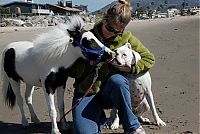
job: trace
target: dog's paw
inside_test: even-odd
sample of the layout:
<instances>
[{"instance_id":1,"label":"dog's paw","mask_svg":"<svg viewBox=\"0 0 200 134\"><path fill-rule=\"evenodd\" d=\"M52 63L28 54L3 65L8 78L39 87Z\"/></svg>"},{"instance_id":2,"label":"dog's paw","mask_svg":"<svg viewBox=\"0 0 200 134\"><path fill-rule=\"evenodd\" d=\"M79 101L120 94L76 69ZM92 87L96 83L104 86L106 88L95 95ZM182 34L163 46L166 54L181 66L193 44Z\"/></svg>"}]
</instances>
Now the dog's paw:
<instances>
[{"instance_id":1,"label":"dog's paw","mask_svg":"<svg viewBox=\"0 0 200 134\"><path fill-rule=\"evenodd\" d=\"M166 126L166 123L159 118L157 119L156 120L156 124L159 126Z\"/></svg>"},{"instance_id":2,"label":"dog's paw","mask_svg":"<svg viewBox=\"0 0 200 134\"><path fill-rule=\"evenodd\" d=\"M146 118L141 116L137 118L139 119L138 120L142 123L148 123L149 125L150 121L148 118Z\"/></svg>"},{"instance_id":3,"label":"dog's paw","mask_svg":"<svg viewBox=\"0 0 200 134\"><path fill-rule=\"evenodd\" d=\"M112 124L114 119L111 117L109 117L106 121L105 126L103 127L107 128L111 128L110 127Z\"/></svg>"},{"instance_id":4,"label":"dog's paw","mask_svg":"<svg viewBox=\"0 0 200 134\"><path fill-rule=\"evenodd\" d=\"M118 129L119 127L119 118L115 118L113 122L110 126L110 129L115 130L113 129Z\"/></svg>"}]
</instances>

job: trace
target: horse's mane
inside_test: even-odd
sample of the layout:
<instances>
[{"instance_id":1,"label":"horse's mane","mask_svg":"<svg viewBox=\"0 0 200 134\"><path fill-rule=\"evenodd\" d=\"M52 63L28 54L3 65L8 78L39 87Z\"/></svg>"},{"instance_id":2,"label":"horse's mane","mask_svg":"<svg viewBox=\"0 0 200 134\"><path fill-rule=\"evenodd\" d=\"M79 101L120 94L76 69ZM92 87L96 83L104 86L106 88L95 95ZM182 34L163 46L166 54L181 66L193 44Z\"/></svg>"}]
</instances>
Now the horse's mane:
<instances>
[{"instance_id":1,"label":"horse's mane","mask_svg":"<svg viewBox=\"0 0 200 134\"><path fill-rule=\"evenodd\" d=\"M48 59L54 60L62 56L67 50L68 46L70 42L70 36L66 29L68 29L71 31L80 30L84 28L85 24L81 17L79 16L72 16L69 21L65 24L60 24L56 27L45 33L41 34L34 40L33 41L34 45L33 49L33 53L40 57L40 61L45 62L43 61L50 60Z\"/></svg>"}]
</instances>

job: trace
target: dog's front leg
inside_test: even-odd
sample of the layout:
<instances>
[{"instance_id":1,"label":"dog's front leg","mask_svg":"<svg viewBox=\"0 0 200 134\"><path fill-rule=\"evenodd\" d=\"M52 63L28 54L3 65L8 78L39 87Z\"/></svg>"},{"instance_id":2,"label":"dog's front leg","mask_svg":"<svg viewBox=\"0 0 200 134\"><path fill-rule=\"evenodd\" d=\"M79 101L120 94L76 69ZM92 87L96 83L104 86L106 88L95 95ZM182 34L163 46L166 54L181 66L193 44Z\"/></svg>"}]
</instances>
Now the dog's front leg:
<instances>
[{"instance_id":1,"label":"dog's front leg","mask_svg":"<svg viewBox=\"0 0 200 134\"><path fill-rule=\"evenodd\" d=\"M108 118L107 123L108 127L111 127L109 128L113 130L119 128L119 121L118 110L115 108L113 108L110 113L110 117Z\"/></svg>"},{"instance_id":2,"label":"dog's front leg","mask_svg":"<svg viewBox=\"0 0 200 134\"><path fill-rule=\"evenodd\" d=\"M166 126L166 123L160 119L160 118L156 110L155 103L154 102L153 95L151 89L152 88L147 88L146 93L146 98L148 102L153 115L157 125L160 126Z\"/></svg>"}]
</instances>

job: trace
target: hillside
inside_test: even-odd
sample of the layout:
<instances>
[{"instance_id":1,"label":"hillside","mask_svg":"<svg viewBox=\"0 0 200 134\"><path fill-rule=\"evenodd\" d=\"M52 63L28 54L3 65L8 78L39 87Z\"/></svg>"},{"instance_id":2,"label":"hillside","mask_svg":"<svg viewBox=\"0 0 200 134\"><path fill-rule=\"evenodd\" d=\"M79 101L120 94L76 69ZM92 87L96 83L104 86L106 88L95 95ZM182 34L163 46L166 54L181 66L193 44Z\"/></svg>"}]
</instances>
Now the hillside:
<instances>
[{"instance_id":1,"label":"hillside","mask_svg":"<svg viewBox=\"0 0 200 134\"><path fill-rule=\"evenodd\" d=\"M200 6L200 4L199 0L133 0L129 0L133 8L133 12L137 9L141 7L145 9L149 8L154 10L160 8L162 10L163 8L163 10L169 7L175 7L179 9L182 8L182 5L184 1L185 1L185 7L187 7ZM91 13L92 14L100 14L104 12L112 5L117 1L115 1L102 8L96 11Z\"/></svg>"}]
</instances>

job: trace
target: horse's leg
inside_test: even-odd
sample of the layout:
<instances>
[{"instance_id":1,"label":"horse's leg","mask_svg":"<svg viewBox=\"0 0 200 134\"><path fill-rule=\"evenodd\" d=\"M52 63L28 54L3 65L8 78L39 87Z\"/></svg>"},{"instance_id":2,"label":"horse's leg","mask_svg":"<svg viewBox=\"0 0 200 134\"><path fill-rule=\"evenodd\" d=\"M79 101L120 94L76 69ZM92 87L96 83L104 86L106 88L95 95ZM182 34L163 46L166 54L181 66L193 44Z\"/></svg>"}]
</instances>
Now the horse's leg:
<instances>
[{"instance_id":1,"label":"horse's leg","mask_svg":"<svg viewBox=\"0 0 200 134\"><path fill-rule=\"evenodd\" d=\"M48 94L46 93L46 89L45 92L44 90L45 94L48 106L50 118L51 118L52 125L52 129L51 134L61 134L59 131L56 120L57 116L57 114L54 101L54 94L50 94L52 93Z\"/></svg>"},{"instance_id":2,"label":"horse's leg","mask_svg":"<svg viewBox=\"0 0 200 134\"><path fill-rule=\"evenodd\" d=\"M63 85L62 87L58 87L57 90L57 99L58 107L60 116L60 120L64 115L64 108L65 110L64 105L64 96L65 88L63 88ZM68 126L65 118L64 117L61 121L61 128L64 129L69 129L69 126Z\"/></svg>"},{"instance_id":3,"label":"horse's leg","mask_svg":"<svg viewBox=\"0 0 200 134\"><path fill-rule=\"evenodd\" d=\"M56 120L57 116L56 108L55 107L54 96L54 92L49 93L51 92L47 92L53 88L53 87L50 86L48 87L45 86L45 82L43 80L42 85L45 96L48 107L49 115L51 119L52 125L52 127L51 134L61 134L59 131Z\"/></svg>"},{"instance_id":4,"label":"horse's leg","mask_svg":"<svg viewBox=\"0 0 200 134\"><path fill-rule=\"evenodd\" d=\"M28 121L26 118L25 113L23 107L23 99L21 95L20 86L20 82L17 82L11 79L10 82L11 85L14 93L15 93L16 97L17 103L19 107L21 114L22 117L20 118L22 118L21 121L23 127L25 127L29 126Z\"/></svg>"},{"instance_id":5,"label":"horse's leg","mask_svg":"<svg viewBox=\"0 0 200 134\"><path fill-rule=\"evenodd\" d=\"M40 121L34 111L32 104L32 97L34 90L34 86L29 86L31 85L26 84L26 88L25 95L26 105L27 103L31 116L31 121L35 123L40 123Z\"/></svg>"}]
</instances>

